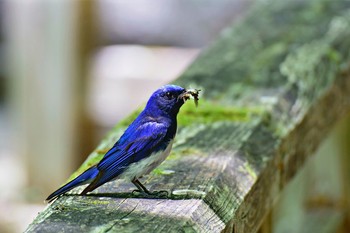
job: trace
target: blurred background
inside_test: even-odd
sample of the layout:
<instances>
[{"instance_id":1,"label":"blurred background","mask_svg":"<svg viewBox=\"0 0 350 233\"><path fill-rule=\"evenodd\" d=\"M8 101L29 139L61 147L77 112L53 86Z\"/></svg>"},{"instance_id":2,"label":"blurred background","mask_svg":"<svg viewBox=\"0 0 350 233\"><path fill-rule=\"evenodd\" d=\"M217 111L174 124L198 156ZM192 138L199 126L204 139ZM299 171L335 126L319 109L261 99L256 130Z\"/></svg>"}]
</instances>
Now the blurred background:
<instances>
[{"instance_id":1,"label":"blurred background","mask_svg":"<svg viewBox=\"0 0 350 233\"><path fill-rule=\"evenodd\" d=\"M23 232L36 215L45 208L44 199L64 182L85 159L107 132L122 119L147 100L149 96L156 88L173 80L219 35L221 30L242 18L252 5L252 0L78 0L0 0L0 233ZM284 190L276 206L267 216L273 224L271 232L322 232L307 230L306 226L312 224L324 229L324 220L333 217L335 222L340 221L342 208L349 200L344 187L342 166L348 168L349 160L350 116L341 121L328 136L315 155L310 158L303 168Z\"/></svg>"},{"instance_id":2,"label":"blurred background","mask_svg":"<svg viewBox=\"0 0 350 233\"><path fill-rule=\"evenodd\" d=\"M22 232L45 205L44 198L63 183L97 145L107 131L141 104L145 102L153 91L160 86L174 80L219 33L223 28L242 17L251 4L251 0L152 0L123 0L0 0L0 232Z\"/></svg>"}]
</instances>

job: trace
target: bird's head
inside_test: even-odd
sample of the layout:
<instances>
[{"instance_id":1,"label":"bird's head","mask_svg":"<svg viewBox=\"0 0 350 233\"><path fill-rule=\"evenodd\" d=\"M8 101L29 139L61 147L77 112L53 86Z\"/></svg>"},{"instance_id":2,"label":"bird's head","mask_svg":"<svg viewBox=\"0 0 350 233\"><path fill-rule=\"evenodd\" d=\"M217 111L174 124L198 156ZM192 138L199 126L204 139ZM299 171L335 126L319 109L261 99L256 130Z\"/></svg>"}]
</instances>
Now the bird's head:
<instances>
[{"instance_id":1,"label":"bird's head","mask_svg":"<svg viewBox=\"0 0 350 233\"><path fill-rule=\"evenodd\" d=\"M176 116L180 108L189 97L189 94L186 89L183 88L179 86L173 85L165 85L160 88L153 93L150 98L147 104L146 109L154 113L164 113L171 116Z\"/></svg>"}]
</instances>

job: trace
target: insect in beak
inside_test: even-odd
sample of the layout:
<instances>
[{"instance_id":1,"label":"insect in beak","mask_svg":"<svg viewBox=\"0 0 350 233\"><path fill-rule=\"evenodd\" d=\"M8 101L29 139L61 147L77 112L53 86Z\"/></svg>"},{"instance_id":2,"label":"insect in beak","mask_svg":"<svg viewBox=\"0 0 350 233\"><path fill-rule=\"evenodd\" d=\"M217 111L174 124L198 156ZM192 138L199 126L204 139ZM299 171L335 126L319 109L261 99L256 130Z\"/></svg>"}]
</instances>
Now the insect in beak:
<instances>
[{"instance_id":1,"label":"insect in beak","mask_svg":"<svg viewBox=\"0 0 350 233\"><path fill-rule=\"evenodd\" d=\"M196 107L198 106L199 95L200 89L189 89L187 90L178 97L178 98L182 98L185 103L186 101L187 100L191 98L191 96L192 96L194 100Z\"/></svg>"}]
</instances>

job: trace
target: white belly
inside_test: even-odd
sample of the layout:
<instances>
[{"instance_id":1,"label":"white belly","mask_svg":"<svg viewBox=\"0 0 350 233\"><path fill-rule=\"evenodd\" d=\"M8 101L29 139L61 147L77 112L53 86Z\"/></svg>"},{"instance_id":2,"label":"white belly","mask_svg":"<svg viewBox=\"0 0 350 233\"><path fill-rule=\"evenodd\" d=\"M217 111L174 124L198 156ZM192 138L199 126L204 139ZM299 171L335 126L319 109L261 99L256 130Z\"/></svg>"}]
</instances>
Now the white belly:
<instances>
[{"instance_id":1,"label":"white belly","mask_svg":"<svg viewBox=\"0 0 350 233\"><path fill-rule=\"evenodd\" d=\"M135 178L137 179L144 175L148 174L150 172L164 161L169 154L171 150L173 142L173 140L171 140L168 145L166 149L163 151L151 154L148 158L143 159L130 165L118 178L126 179L131 181Z\"/></svg>"}]
</instances>

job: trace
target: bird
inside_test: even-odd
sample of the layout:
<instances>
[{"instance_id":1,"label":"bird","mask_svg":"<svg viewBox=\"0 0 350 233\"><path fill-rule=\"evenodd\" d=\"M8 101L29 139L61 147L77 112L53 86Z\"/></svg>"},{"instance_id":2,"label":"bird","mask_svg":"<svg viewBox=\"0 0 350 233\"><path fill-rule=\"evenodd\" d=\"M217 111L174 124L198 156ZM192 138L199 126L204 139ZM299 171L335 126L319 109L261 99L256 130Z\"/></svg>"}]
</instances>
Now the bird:
<instances>
[{"instance_id":1,"label":"bird","mask_svg":"<svg viewBox=\"0 0 350 233\"><path fill-rule=\"evenodd\" d=\"M97 164L91 167L74 179L61 187L48 196L46 201L50 202L74 188L85 184L89 184L81 193L82 196L94 190L100 186L115 179L123 179L131 182L136 186L137 190L133 190L149 196L160 194L157 191L151 192L141 183L139 179L150 172L164 161L169 154L171 150L177 129L177 115L182 105L193 95L196 105L198 100L198 90L194 89L187 90L180 86L168 84L157 89L150 97L144 109L127 128L122 135Z\"/></svg>"}]
</instances>

